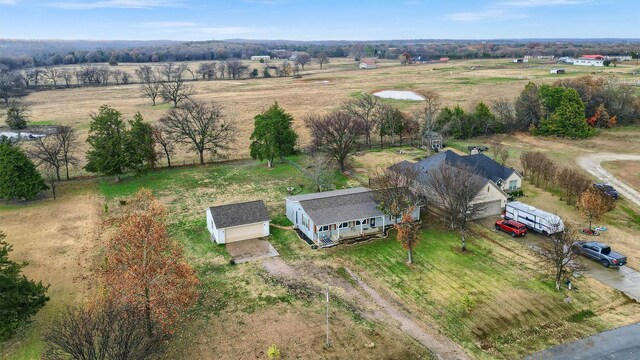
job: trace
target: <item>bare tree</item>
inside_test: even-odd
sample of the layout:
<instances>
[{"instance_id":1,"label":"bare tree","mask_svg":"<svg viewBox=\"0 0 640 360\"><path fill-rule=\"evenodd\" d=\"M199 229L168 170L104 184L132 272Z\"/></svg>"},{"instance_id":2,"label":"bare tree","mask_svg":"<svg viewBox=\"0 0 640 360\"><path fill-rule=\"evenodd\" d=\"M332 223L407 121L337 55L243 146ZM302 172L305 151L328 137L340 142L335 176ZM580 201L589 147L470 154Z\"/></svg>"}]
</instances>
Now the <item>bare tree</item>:
<instances>
[{"instance_id":1,"label":"bare tree","mask_svg":"<svg viewBox=\"0 0 640 360\"><path fill-rule=\"evenodd\" d=\"M442 105L441 97L436 92L429 90L418 92L424 99L424 107L420 110L414 113L414 117L420 120L421 128L422 135L438 131L437 119Z\"/></svg>"},{"instance_id":2,"label":"bare tree","mask_svg":"<svg viewBox=\"0 0 640 360\"><path fill-rule=\"evenodd\" d=\"M574 204L577 198L584 192L591 187L591 179L581 172L575 169L569 168L563 168L557 172L556 178L555 178L557 186L563 191L563 197L567 204Z\"/></svg>"},{"instance_id":3,"label":"bare tree","mask_svg":"<svg viewBox=\"0 0 640 360\"><path fill-rule=\"evenodd\" d=\"M137 360L152 358L162 351L167 337L162 331L157 331L158 325L152 324L154 330L150 336L147 331L146 319L138 310L131 306L119 306L108 304L106 305L94 305L83 308L68 308L45 330L44 339L46 344L43 356L47 360L78 359L94 360L105 359Z\"/></svg>"},{"instance_id":4,"label":"bare tree","mask_svg":"<svg viewBox=\"0 0 640 360\"><path fill-rule=\"evenodd\" d=\"M200 64L196 72L200 75L202 79L204 79L211 80L216 78L216 63L214 62L206 62Z\"/></svg>"},{"instance_id":5,"label":"bare tree","mask_svg":"<svg viewBox=\"0 0 640 360\"><path fill-rule=\"evenodd\" d=\"M45 71L45 74L46 78L50 80L54 87L57 87L57 82L58 80L61 76L61 70L54 66L49 68Z\"/></svg>"},{"instance_id":6,"label":"bare tree","mask_svg":"<svg viewBox=\"0 0 640 360\"><path fill-rule=\"evenodd\" d=\"M67 88L70 87L73 76L72 72L69 71L65 69L64 69L60 71L60 77L65 81L65 85Z\"/></svg>"},{"instance_id":7,"label":"bare tree","mask_svg":"<svg viewBox=\"0 0 640 360\"><path fill-rule=\"evenodd\" d=\"M615 207L615 200L600 190L591 187L581 195L578 200L577 205L578 209L589 219L589 230L592 230L592 220L600 220L605 213L614 209Z\"/></svg>"},{"instance_id":8,"label":"bare tree","mask_svg":"<svg viewBox=\"0 0 640 360\"><path fill-rule=\"evenodd\" d=\"M146 83L151 82L152 78L154 74L153 69L151 66L147 65L142 65L137 70L136 68L135 73L138 78L140 83Z\"/></svg>"},{"instance_id":9,"label":"bare tree","mask_svg":"<svg viewBox=\"0 0 640 360\"><path fill-rule=\"evenodd\" d=\"M0 97L4 102L5 106L8 106L11 98L21 96L26 94L25 90L25 86L19 74L14 72L0 71Z\"/></svg>"},{"instance_id":10,"label":"bare tree","mask_svg":"<svg viewBox=\"0 0 640 360\"><path fill-rule=\"evenodd\" d=\"M241 62L243 61L237 60L230 60L226 62L226 66L228 74L234 79L240 79L248 71L249 67L246 65Z\"/></svg>"},{"instance_id":11,"label":"bare tree","mask_svg":"<svg viewBox=\"0 0 640 360\"><path fill-rule=\"evenodd\" d=\"M121 80L121 77L124 72L122 70L116 69L117 70L112 70L110 73L111 77L113 78L116 83L116 85L119 85Z\"/></svg>"},{"instance_id":12,"label":"bare tree","mask_svg":"<svg viewBox=\"0 0 640 360\"><path fill-rule=\"evenodd\" d=\"M162 124L152 126L152 137L155 143L161 147L162 154L166 157L169 169L171 166L171 157L175 150L175 146L174 142L168 134L167 133Z\"/></svg>"},{"instance_id":13,"label":"bare tree","mask_svg":"<svg viewBox=\"0 0 640 360\"><path fill-rule=\"evenodd\" d=\"M401 163L385 168L378 169L370 175L370 186L379 205L380 210L395 219L399 219L409 211L413 211L421 202L420 198L414 194L413 189L418 179L418 171L404 163Z\"/></svg>"},{"instance_id":14,"label":"bare tree","mask_svg":"<svg viewBox=\"0 0 640 360\"><path fill-rule=\"evenodd\" d=\"M159 66L158 73L163 81L169 82L174 81L177 79L183 79L183 74L187 68L187 64L178 64L171 62L167 62Z\"/></svg>"},{"instance_id":15,"label":"bare tree","mask_svg":"<svg viewBox=\"0 0 640 360\"><path fill-rule=\"evenodd\" d=\"M549 239L543 242L540 254L543 259L543 263L547 266L553 269L556 289L560 290L562 278L568 274L577 256L577 252L573 251L572 247L577 238L577 234L574 227L566 223L564 231L552 234Z\"/></svg>"},{"instance_id":16,"label":"bare tree","mask_svg":"<svg viewBox=\"0 0 640 360\"><path fill-rule=\"evenodd\" d=\"M100 84L104 86L108 86L109 80L111 76L111 71L108 67L104 66L101 66L96 69L96 75L98 80L97 84Z\"/></svg>"},{"instance_id":17,"label":"bare tree","mask_svg":"<svg viewBox=\"0 0 640 360\"><path fill-rule=\"evenodd\" d=\"M319 64L320 68L321 69L322 69L324 64L327 64L331 61L330 60L326 52L321 52L316 55L316 62Z\"/></svg>"},{"instance_id":18,"label":"bare tree","mask_svg":"<svg viewBox=\"0 0 640 360\"><path fill-rule=\"evenodd\" d=\"M314 152L307 159L306 165L303 171L304 175L313 183L316 191L319 192L328 190L330 188L334 170L331 165L331 158L321 153Z\"/></svg>"},{"instance_id":19,"label":"bare tree","mask_svg":"<svg viewBox=\"0 0 640 360\"><path fill-rule=\"evenodd\" d=\"M224 114L221 106L214 103L206 104L206 103L193 100L189 100L177 108L170 109L167 113L160 121L164 127L165 132L171 136L176 142L191 145L198 152L201 165L204 165L204 152L210 152L215 155L219 150L228 149L230 144L235 138L236 129L234 123Z\"/></svg>"},{"instance_id":20,"label":"bare tree","mask_svg":"<svg viewBox=\"0 0 640 360\"><path fill-rule=\"evenodd\" d=\"M346 161L348 156L356 152L359 147L359 139L365 132L365 125L361 119L354 117L343 111L336 111L324 116L310 116L305 121L306 127L310 130L312 138L312 144L315 149L325 153L336 161L339 165L341 171L346 171Z\"/></svg>"},{"instance_id":21,"label":"bare tree","mask_svg":"<svg viewBox=\"0 0 640 360\"><path fill-rule=\"evenodd\" d=\"M497 140L491 144L490 150L492 153L494 160L500 160L503 165L504 165L509 156L509 152L507 147L501 142Z\"/></svg>"},{"instance_id":22,"label":"bare tree","mask_svg":"<svg viewBox=\"0 0 640 360\"><path fill-rule=\"evenodd\" d=\"M426 181L422 190L427 198L431 199L434 205L437 209L436 214L444 224L460 232L462 247L462 252L466 251L466 235L468 222L476 218L484 211L486 207L482 201L479 201L479 197L482 187L486 182L478 175L474 169L462 165L454 167L443 164L426 174Z\"/></svg>"},{"instance_id":23,"label":"bare tree","mask_svg":"<svg viewBox=\"0 0 640 360\"><path fill-rule=\"evenodd\" d=\"M77 143L77 133L70 127L63 126L59 128L57 132L48 136L35 138L31 143L32 145L27 151L30 157L35 160L37 165L45 165L55 173L56 178L59 182L61 178L60 172L64 168L66 171L66 178L69 179L69 165L74 165L78 164L78 160L73 153Z\"/></svg>"},{"instance_id":24,"label":"bare tree","mask_svg":"<svg viewBox=\"0 0 640 360\"><path fill-rule=\"evenodd\" d=\"M287 77L292 75L293 73L293 67L289 61L288 60L284 60L281 65L277 70L277 73L279 77Z\"/></svg>"},{"instance_id":25,"label":"bare tree","mask_svg":"<svg viewBox=\"0 0 640 360\"><path fill-rule=\"evenodd\" d=\"M175 109L181 101L188 99L195 93L192 86L186 83L182 76L182 71L180 72L176 72L171 76L171 80L166 81L161 83L161 87L160 94L162 98L166 101L172 102Z\"/></svg>"},{"instance_id":26,"label":"bare tree","mask_svg":"<svg viewBox=\"0 0 640 360\"><path fill-rule=\"evenodd\" d=\"M371 148L372 147L371 134L375 126L376 120L375 112L379 105L378 98L368 93L363 93L360 97L347 101L343 106L346 112L352 116L358 118L364 125L364 132L366 144Z\"/></svg>"},{"instance_id":27,"label":"bare tree","mask_svg":"<svg viewBox=\"0 0 640 360\"><path fill-rule=\"evenodd\" d=\"M153 106L155 106L157 97L159 96L162 89L162 85L155 75L151 74L148 78L144 77L145 81L141 82L140 89L144 96L149 98L152 100Z\"/></svg>"},{"instance_id":28,"label":"bare tree","mask_svg":"<svg viewBox=\"0 0 640 360\"><path fill-rule=\"evenodd\" d=\"M305 65L309 63L312 60L310 55L308 53L304 52L300 52L296 54L295 53L294 62L294 63L302 67L302 70L304 70Z\"/></svg>"},{"instance_id":29,"label":"bare tree","mask_svg":"<svg viewBox=\"0 0 640 360\"><path fill-rule=\"evenodd\" d=\"M496 100L491 103L491 108L496 117L497 120L502 123L504 128L506 132L510 133L517 130L518 126L516 112L514 103L510 100L505 98L501 98Z\"/></svg>"}]
</instances>

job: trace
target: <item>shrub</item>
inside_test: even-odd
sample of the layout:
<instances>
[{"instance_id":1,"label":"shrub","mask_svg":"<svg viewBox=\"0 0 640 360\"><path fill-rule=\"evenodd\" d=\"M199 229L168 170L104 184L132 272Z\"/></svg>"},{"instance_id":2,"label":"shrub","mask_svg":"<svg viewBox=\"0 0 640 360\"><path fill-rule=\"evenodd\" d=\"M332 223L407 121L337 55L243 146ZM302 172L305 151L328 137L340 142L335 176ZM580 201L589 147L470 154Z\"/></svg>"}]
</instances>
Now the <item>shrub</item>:
<instances>
[{"instance_id":1,"label":"shrub","mask_svg":"<svg viewBox=\"0 0 640 360\"><path fill-rule=\"evenodd\" d=\"M273 344L268 348L267 353L267 355L269 360L273 360L280 359L281 355L279 348L274 344Z\"/></svg>"},{"instance_id":2,"label":"shrub","mask_svg":"<svg viewBox=\"0 0 640 360\"><path fill-rule=\"evenodd\" d=\"M463 309L465 313L469 313L476 307L477 303L476 298L469 294L464 294L466 295L463 295L460 301Z\"/></svg>"}]
</instances>

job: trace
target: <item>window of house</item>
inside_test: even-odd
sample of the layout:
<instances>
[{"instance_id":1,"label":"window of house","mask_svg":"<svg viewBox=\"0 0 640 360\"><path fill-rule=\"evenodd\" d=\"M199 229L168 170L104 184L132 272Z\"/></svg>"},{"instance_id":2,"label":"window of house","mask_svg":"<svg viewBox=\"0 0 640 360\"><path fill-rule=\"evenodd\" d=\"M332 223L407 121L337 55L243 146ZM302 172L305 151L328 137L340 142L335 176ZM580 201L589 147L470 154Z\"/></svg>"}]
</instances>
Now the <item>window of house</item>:
<instances>
[{"instance_id":1,"label":"window of house","mask_svg":"<svg viewBox=\"0 0 640 360\"><path fill-rule=\"evenodd\" d=\"M302 225L307 229L309 229L309 218L303 215L302 216Z\"/></svg>"},{"instance_id":2,"label":"window of house","mask_svg":"<svg viewBox=\"0 0 640 360\"><path fill-rule=\"evenodd\" d=\"M370 218L372 219L368 219L370 220L370 224L372 227L375 226L376 222L375 223L375 218Z\"/></svg>"},{"instance_id":3,"label":"window of house","mask_svg":"<svg viewBox=\"0 0 640 360\"><path fill-rule=\"evenodd\" d=\"M517 180L511 180L509 183L509 190L512 191L517 189Z\"/></svg>"},{"instance_id":4,"label":"window of house","mask_svg":"<svg viewBox=\"0 0 640 360\"><path fill-rule=\"evenodd\" d=\"M329 226L327 225L323 226L320 228L320 231L327 231L329 230Z\"/></svg>"},{"instance_id":5,"label":"window of house","mask_svg":"<svg viewBox=\"0 0 640 360\"><path fill-rule=\"evenodd\" d=\"M347 228L348 226L348 224L349 223L345 222L341 224L340 223L339 228Z\"/></svg>"},{"instance_id":6,"label":"window of house","mask_svg":"<svg viewBox=\"0 0 640 360\"><path fill-rule=\"evenodd\" d=\"M361 225L361 221L360 220L356 220L355 223L356 227L357 226Z\"/></svg>"}]
</instances>

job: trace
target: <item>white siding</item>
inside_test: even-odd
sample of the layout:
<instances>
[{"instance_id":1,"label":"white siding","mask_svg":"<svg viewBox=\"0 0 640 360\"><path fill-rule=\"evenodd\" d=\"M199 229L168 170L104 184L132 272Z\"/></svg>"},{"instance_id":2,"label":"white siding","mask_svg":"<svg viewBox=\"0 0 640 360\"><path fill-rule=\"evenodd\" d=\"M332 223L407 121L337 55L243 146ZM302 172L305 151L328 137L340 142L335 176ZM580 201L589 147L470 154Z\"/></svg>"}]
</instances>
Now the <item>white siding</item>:
<instances>
[{"instance_id":1,"label":"white siding","mask_svg":"<svg viewBox=\"0 0 640 360\"><path fill-rule=\"evenodd\" d=\"M500 200L500 204L503 209L506 206L507 198L506 194L497 187L492 181L487 182L476 196L472 204L480 203L491 202L498 200Z\"/></svg>"},{"instance_id":2,"label":"white siding","mask_svg":"<svg viewBox=\"0 0 640 360\"><path fill-rule=\"evenodd\" d=\"M502 189L506 192L511 190L510 187L510 182L512 181L516 181L516 190L521 188L522 186L522 177L516 172L515 172L509 176L504 182L502 185Z\"/></svg>"}]
</instances>

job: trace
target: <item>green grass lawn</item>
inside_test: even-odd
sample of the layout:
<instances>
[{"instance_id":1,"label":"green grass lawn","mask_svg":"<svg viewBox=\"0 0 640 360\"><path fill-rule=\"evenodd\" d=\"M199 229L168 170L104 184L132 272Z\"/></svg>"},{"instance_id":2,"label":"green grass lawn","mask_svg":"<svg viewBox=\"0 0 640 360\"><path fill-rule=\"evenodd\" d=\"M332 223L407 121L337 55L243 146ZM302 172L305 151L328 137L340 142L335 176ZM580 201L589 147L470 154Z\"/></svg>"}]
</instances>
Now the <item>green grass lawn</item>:
<instances>
[{"instance_id":1,"label":"green grass lawn","mask_svg":"<svg viewBox=\"0 0 640 360\"><path fill-rule=\"evenodd\" d=\"M571 292L574 301L570 304L563 302L563 293L557 292L548 277L541 276L538 269L520 259L513 251L527 252L516 243L505 238L497 240L500 244L478 237L471 239L468 253L459 253L460 242L457 234L436 229L427 229L422 232L422 239L414 252L414 266L406 265L407 253L393 237L348 247L339 247L332 250L333 255L352 262L365 278L392 292L398 300L410 309L413 316L436 321L449 337L462 345L478 358L516 358L571 338L591 333L603 328L593 317L575 321L576 313L586 310L596 302L596 297L588 293ZM504 251L503 247L509 247L511 251Z\"/></svg>"}]
</instances>

